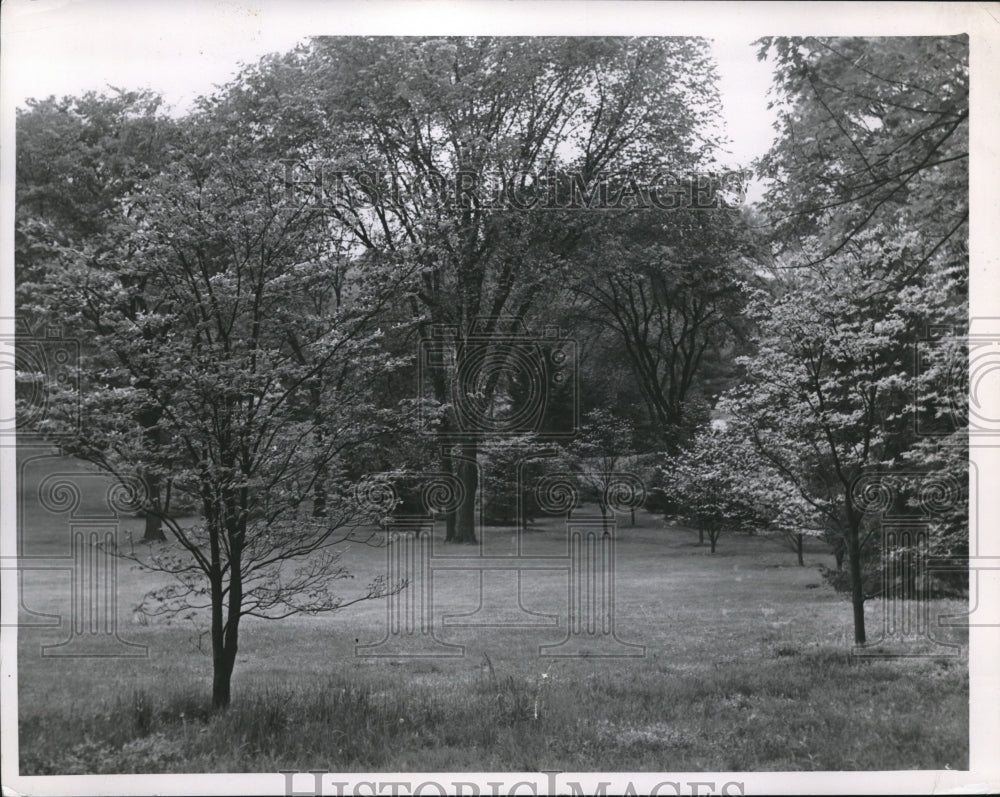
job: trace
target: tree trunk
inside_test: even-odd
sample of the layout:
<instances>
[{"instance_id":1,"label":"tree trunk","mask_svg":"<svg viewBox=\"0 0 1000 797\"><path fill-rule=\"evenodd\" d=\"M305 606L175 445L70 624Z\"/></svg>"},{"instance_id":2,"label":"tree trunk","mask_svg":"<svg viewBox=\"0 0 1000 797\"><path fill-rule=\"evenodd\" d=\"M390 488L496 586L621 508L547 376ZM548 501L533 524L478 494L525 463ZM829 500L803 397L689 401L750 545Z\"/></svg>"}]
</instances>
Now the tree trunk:
<instances>
[{"instance_id":1,"label":"tree trunk","mask_svg":"<svg viewBox=\"0 0 1000 797\"><path fill-rule=\"evenodd\" d=\"M635 509L631 507L630 512L630 527L634 528L635 524Z\"/></svg>"},{"instance_id":2,"label":"tree trunk","mask_svg":"<svg viewBox=\"0 0 1000 797\"><path fill-rule=\"evenodd\" d=\"M699 536L699 540L698 544L700 545L704 545L704 530L701 526L698 529Z\"/></svg>"},{"instance_id":3,"label":"tree trunk","mask_svg":"<svg viewBox=\"0 0 1000 797\"><path fill-rule=\"evenodd\" d=\"M448 474L459 475L456 471L457 464L451 455L450 445L443 445L441 450L440 463L442 472ZM451 542L455 540L456 528L456 510L450 510L445 513L446 532L445 539L446 542Z\"/></svg>"},{"instance_id":4,"label":"tree trunk","mask_svg":"<svg viewBox=\"0 0 1000 797\"><path fill-rule=\"evenodd\" d=\"M798 564L800 566L804 566L803 547L803 536L801 533L796 535L796 549Z\"/></svg>"},{"instance_id":5,"label":"tree trunk","mask_svg":"<svg viewBox=\"0 0 1000 797\"><path fill-rule=\"evenodd\" d=\"M167 540L162 525L162 509L159 480L154 474L146 474L143 478L150 506L145 513L143 542L157 542Z\"/></svg>"},{"instance_id":6,"label":"tree trunk","mask_svg":"<svg viewBox=\"0 0 1000 797\"><path fill-rule=\"evenodd\" d=\"M243 593L242 552L245 543L247 526L248 492L245 487L237 490L224 490L222 500L217 503L210 500L206 501L206 513L209 536L211 567L209 575L211 603L211 629L213 664L213 708L218 711L224 710L229 706L231 697L231 679L238 649L239 622L241 617ZM227 556L223 557L223 542Z\"/></svg>"},{"instance_id":7,"label":"tree trunk","mask_svg":"<svg viewBox=\"0 0 1000 797\"><path fill-rule=\"evenodd\" d=\"M217 656L215 640L213 638L213 707L221 711L228 707L231 697L231 680L238 649L239 621L241 616L242 594L242 576L239 563L241 558L240 543L236 541L230 562L229 599L226 615L226 620Z\"/></svg>"},{"instance_id":8,"label":"tree trunk","mask_svg":"<svg viewBox=\"0 0 1000 797\"><path fill-rule=\"evenodd\" d=\"M710 553L713 554L716 552L716 547L718 536L718 532L710 531L709 533L710 549Z\"/></svg>"},{"instance_id":9,"label":"tree trunk","mask_svg":"<svg viewBox=\"0 0 1000 797\"><path fill-rule=\"evenodd\" d=\"M147 512L145 518L143 542L156 542L165 541L166 537L163 531L162 524L162 520L158 515L151 512Z\"/></svg>"},{"instance_id":10,"label":"tree trunk","mask_svg":"<svg viewBox=\"0 0 1000 797\"><path fill-rule=\"evenodd\" d=\"M845 552L845 546L842 541L838 541L834 548L834 553L836 564L836 568L839 572L843 569L843 565Z\"/></svg>"},{"instance_id":11,"label":"tree trunk","mask_svg":"<svg viewBox=\"0 0 1000 797\"><path fill-rule=\"evenodd\" d=\"M463 499L456 512L454 534L452 541L459 543L473 543L477 542L475 531L475 511L478 482L478 470L477 461L478 445L475 439L463 441L460 446L460 453L455 464L456 473L462 485L464 493Z\"/></svg>"},{"instance_id":12,"label":"tree trunk","mask_svg":"<svg viewBox=\"0 0 1000 797\"><path fill-rule=\"evenodd\" d=\"M213 693L212 697L213 707L217 710L225 710L231 702L231 680L235 662L236 651L228 652L224 645L218 658L213 655Z\"/></svg>"},{"instance_id":13,"label":"tree trunk","mask_svg":"<svg viewBox=\"0 0 1000 797\"><path fill-rule=\"evenodd\" d=\"M230 688L232 669L235 657L231 661L227 659L225 640L225 625L223 619L224 599L222 583L222 577L221 572L211 578L211 598L212 602L211 613L212 617L211 628L213 667L212 705L215 710L224 710L230 703Z\"/></svg>"}]
</instances>

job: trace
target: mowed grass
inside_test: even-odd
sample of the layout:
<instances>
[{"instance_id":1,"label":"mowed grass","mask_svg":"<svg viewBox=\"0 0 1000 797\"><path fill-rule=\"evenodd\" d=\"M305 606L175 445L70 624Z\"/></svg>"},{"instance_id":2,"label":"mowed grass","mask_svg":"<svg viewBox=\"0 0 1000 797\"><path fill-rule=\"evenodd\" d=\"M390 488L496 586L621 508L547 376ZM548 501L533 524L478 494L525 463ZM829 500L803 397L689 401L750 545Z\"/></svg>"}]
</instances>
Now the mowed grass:
<instances>
[{"instance_id":1,"label":"mowed grass","mask_svg":"<svg viewBox=\"0 0 1000 797\"><path fill-rule=\"evenodd\" d=\"M233 705L223 715L210 712L211 661L208 642L193 624L139 623L131 611L153 579L120 563L118 577L119 637L149 649L146 658L60 658L42 655L42 648L69 637L70 593L68 571L32 570L23 575L25 609L62 617L60 627L22 627L19 632L20 772L24 774L199 772L275 772L280 769L348 771L743 771L968 768L968 685L963 630L951 630L949 639L963 646L958 658L851 659L851 606L822 582L817 566L833 561L820 544L807 550L807 567L797 567L794 554L769 540L724 535L714 557L689 530L665 527L659 518L639 512L635 528L619 517L615 579L617 634L621 641L645 647L644 655L627 658L539 656L539 649L567 636L567 576L563 570L524 572L519 594L515 575L459 571L434 571L434 619L437 638L465 650L451 658L358 657L355 645L378 642L386 633L385 601L363 603L326 616L245 622L233 686ZM42 509L36 498L38 482L55 469L79 480L84 507L98 515L103 496L85 466L38 451L22 453L24 554L52 556L68 553L69 516ZM357 577L338 584L347 599L385 568L385 549L345 545L344 560ZM568 547L561 519L534 525L522 544L527 555L561 557ZM493 556L513 554L516 539L511 528L486 528L483 551ZM498 622L539 619L557 614L558 626L508 627ZM880 634L882 606L875 600L868 605L869 636ZM479 626L444 625L443 616L475 612ZM940 601L930 613L962 614L965 603ZM435 543L435 555L468 555L470 549ZM123 518L120 528L141 534L140 521ZM22 621L37 624L40 619L22 610Z\"/></svg>"}]
</instances>

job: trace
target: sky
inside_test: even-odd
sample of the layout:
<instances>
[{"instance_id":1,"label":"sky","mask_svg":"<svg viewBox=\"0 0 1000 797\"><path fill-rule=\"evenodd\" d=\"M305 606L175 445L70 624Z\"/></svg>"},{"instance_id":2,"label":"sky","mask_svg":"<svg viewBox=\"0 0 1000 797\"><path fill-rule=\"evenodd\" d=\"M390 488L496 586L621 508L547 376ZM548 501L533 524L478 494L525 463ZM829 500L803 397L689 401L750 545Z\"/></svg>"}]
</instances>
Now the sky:
<instances>
[{"instance_id":1,"label":"sky","mask_svg":"<svg viewBox=\"0 0 1000 797\"><path fill-rule=\"evenodd\" d=\"M4 4L2 53L5 59L2 90L5 102L21 106L31 97L74 95L90 90L149 88L161 93L174 113L183 113L196 98L232 77L241 62L251 62L268 53L287 50L307 36L322 33L398 32L392 27L409 19L406 29L413 35L441 30L461 20L475 28L483 24L456 11L457 3L436 4L432 10L444 8L445 14L426 13L413 17L413 3L405 8L389 2L378 7L393 11L378 18L358 14L360 4L299 2L208 0L19 0ZM745 166L766 151L773 137L772 116L766 109L766 93L770 84L770 69L757 61L751 38L729 28L712 44L718 65L727 132L731 141L731 164ZM550 32L544 22L533 28L521 20L519 29L499 32ZM579 21L569 21L567 32L582 32ZM599 33L607 28L595 27L590 32Z\"/></svg>"}]
</instances>

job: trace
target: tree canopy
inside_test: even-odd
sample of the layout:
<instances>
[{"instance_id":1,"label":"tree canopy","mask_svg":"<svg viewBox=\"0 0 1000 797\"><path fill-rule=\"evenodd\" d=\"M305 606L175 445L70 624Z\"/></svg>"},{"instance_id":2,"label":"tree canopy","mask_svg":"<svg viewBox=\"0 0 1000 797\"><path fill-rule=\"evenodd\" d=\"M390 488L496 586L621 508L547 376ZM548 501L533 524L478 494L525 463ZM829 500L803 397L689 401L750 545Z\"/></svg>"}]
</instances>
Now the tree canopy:
<instances>
[{"instance_id":1,"label":"tree canopy","mask_svg":"<svg viewBox=\"0 0 1000 797\"><path fill-rule=\"evenodd\" d=\"M18 115L16 260L19 316L32 327L56 321L81 339L81 359L72 384L51 383L52 409L42 429L128 486L137 505L168 532L136 561L175 579L141 604L152 615L208 614L213 647L215 706L228 705L241 619L326 611L406 586L376 582L352 597L333 594L344 575L336 545L355 534L367 540L379 519L365 514L355 490L372 478L411 482L427 472L452 478L462 498L443 512L447 542L474 543L485 521L527 525L536 509L531 485L558 468L570 473L610 524L609 484L626 468L657 474L658 496L678 518L708 533L713 553L722 533L744 531L787 539L803 563L802 535L823 537L849 566L830 578L852 595L856 642L865 643L864 602L875 593L881 565L878 519L857 486L880 472L923 473L964 485L965 455L959 433L944 417L968 387L953 366L968 322L968 43L966 38L765 38L757 46L774 67L777 139L758 167L768 187L754 210L729 202L719 164L719 96L708 42L697 38L321 37L247 67L183 118L167 119L153 93L123 91L33 102ZM960 505L934 518L934 553L961 557L968 537ZM919 501L919 488L902 479L899 507ZM955 334L928 340L942 326Z\"/></svg>"}]
</instances>

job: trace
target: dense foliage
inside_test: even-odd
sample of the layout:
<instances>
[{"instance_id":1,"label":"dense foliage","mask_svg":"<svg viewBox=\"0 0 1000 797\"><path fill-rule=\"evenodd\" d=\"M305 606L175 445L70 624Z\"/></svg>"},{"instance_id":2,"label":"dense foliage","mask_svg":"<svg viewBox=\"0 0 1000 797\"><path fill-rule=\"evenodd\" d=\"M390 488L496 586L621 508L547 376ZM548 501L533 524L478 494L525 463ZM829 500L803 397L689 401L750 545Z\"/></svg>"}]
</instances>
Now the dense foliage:
<instances>
[{"instance_id":1,"label":"dense foliage","mask_svg":"<svg viewBox=\"0 0 1000 797\"><path fill-rule=\"evenodd\" d=\"M557 471L575 483L573 508L594 504L610 525L612 484L628 471L637 495L708 536L713 553L721 534L740 531L785 539L803 564L803 537L822 537L842 563L830 579L852 595L856 642L865 642L863 602L882 589L881 518L922 511L936 556L960 556L968 550L965 442L948 413L968 392L962 367L968 276L968 50L965 38L764 39L759 52L774 65L779 137L760 165L766 196L752 212L719 199L718 96L706 42L696 38L353 38L320 38L251 66L182 119L164 117L155 94L126 92L33 102L18 115L17 236L18 317L30 329L59 325L82 342L73 381L49 384L44 432L122 481L151 520L146 539L168 538L140 561L175 577L175 585L146 597L146 612L174 616L208 611L213 642L216 706L227 706L241 618L334 610L348 601L329 590L344 574L331 546L394 512L427 512L411 482L425 473L452 479L459 499L442 511L449 542L476 542L480 521L525 527L540 510L535 484ZM375 507L359 501L359 485L395 483L400 503ZM676 175L673 207L653 206L647 189L664 175ZM888 504L868 501L865 485L880 479L893 490ZM933 341L914 370L915 352L943 325L954 333ZM926 501L927 483L946 485L949 501ZM560 194L583 202L532 209ZM372 584L362 599L403 585Z\"/></svg>"}]
</instances>

